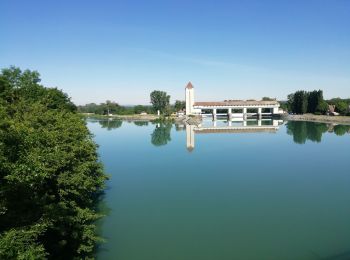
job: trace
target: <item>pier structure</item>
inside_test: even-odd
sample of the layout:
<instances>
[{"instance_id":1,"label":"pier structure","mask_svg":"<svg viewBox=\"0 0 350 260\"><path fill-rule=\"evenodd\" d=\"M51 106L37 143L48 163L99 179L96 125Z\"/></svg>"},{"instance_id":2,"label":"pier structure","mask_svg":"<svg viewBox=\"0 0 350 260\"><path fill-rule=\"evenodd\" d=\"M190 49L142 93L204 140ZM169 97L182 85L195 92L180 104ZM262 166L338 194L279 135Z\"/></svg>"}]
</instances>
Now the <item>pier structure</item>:
<instances>
[{"instance_id":1,"label":"pier structure","mask_svg":"<svg viewBox=\"0 0 350 260\"><path fill-rule=\"evenodd\" d=\"M241 118L245 120L249 117L256 117L261 120L263 116L269 116L278 115L284 112L280 110L280 105L278 101L274 100L263 100L259 101L253 100L227 100L216 102L195 102L194 93L194 88L190 81L185 88L186 100L186 115L194 115L211 116L215 122L218 116L224 116L231 120L236 117Z\"/></svg>"}]
</instances>

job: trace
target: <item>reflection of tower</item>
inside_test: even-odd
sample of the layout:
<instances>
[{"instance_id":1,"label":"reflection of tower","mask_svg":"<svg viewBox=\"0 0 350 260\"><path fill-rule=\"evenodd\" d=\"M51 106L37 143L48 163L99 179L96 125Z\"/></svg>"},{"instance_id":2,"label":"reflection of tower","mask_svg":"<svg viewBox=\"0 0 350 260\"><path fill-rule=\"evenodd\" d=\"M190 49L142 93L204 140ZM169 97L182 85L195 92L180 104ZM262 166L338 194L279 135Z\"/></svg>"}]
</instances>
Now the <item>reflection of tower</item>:
<instances>
[{"instance_id":1,"label":"reflection of tower","mask_svg":"<svg viewBox=\"0 0 350 260\"><path fill-rule=\"evenodd\" d=\"M192 152L194 148L195 144L194 141L195 143L194 134L194 127L196 126L192 125L186 125L186 142L187 150L190 152Z\"/></svg>"},{"instance_id":2,"label":"reflection of tower","mask_svg":"<svg viewBox=\"0 0 350 260\"><path fill-rule=\"evenodd\" d=\"M189 115L193 113L194 97L194 90L193 86L190 81L186 86L185 91L186 109L186 115Z\"/></svg>"}]
</instances>

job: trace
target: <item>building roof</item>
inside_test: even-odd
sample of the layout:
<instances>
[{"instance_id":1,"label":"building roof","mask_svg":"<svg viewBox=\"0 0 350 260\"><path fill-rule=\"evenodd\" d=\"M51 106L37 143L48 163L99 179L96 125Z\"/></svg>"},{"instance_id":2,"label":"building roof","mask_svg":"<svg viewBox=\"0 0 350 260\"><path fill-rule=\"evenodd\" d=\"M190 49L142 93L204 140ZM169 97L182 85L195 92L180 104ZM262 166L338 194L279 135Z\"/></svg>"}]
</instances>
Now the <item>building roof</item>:
<instances>
[{"instance_id":1,"label":"building roof","mask_svg":"<svg viewBox=\"0 0 350 260\"><path fill-rule=\"evenodd\" d=\"M215 102L196 102L195 101L194 106L243 106L262 105L275 105L279 104L279 102L275 100L271 101L264 101L246 100L248 101L240 100L225 100L227 101Z\"/></svg>"},{"instance_id":2,"label":"building roof","mask_svg":"<svg viewBox=\"0 0 350 260\"><path fill-rule=\"evenodd\" d=\"M186 89L193 89L193 86L191 82L189 82L186 87Z\"/></svg>"}]
</instances>

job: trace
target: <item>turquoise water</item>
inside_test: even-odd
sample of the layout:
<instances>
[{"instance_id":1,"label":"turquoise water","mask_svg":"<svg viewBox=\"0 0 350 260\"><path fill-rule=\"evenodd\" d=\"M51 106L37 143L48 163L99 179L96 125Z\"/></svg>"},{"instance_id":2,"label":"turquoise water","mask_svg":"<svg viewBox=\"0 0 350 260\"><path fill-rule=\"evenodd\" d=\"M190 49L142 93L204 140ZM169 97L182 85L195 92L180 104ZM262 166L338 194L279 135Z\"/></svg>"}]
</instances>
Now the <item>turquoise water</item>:
<instances>
[{"instance_id":1,"label":"turquoise water","mask_svg":"<svg viewBox=\"0 0 350 260\"><path fill-rule=\"evenodd\" d=\"M191 133L186 127L171 125L114 121L90 121L88 125L94 134L105 169L111 176L101 208L108 215L100 222L101 234L107 241L98 250L98 259L135 260L188 260L277 259L350 259L350 159L349 155L350 141L349 127L300 122L277 124L267 120L259 125L273 128L259 132L255 129L245 132L242 122L234 122L230 128L239 128L228 132L213 131L211 121L205 122L202 127L209 127L208 134L197 129L193 133L194 140L188 141ZM218 121L215 129L227 127L227 122ZM258 126L257 121L250 121L246 126Z\"/></svg>"}]
</instances>

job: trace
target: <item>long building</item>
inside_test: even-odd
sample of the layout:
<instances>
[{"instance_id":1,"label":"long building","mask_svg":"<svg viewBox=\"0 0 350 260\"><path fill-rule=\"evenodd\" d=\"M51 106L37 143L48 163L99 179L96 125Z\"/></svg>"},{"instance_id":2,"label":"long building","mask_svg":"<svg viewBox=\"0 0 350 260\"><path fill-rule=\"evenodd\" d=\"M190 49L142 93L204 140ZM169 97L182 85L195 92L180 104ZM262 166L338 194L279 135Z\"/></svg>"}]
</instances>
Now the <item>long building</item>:
<instances>
[{"instance_id":1,"label":"long building","mask_svg":"<svg viewBox=\"0 0 350 260\"><path fill-rule=\"evenodd\" d=\"M215 120L217 115L226 115L230 118L235 117L241 117L246 118L249 116L256 116L260 118L265 115L268 116L280 114L283 112L279 109L280 105L279 102L275 100L266 101L262 100L261 101L251 100L228 100L216 102L195 102L194 93L194 88L190 81L185 88L186 102L186 115L203 115L208 114L213 116Z\"/></svg>"}]
</instances>

